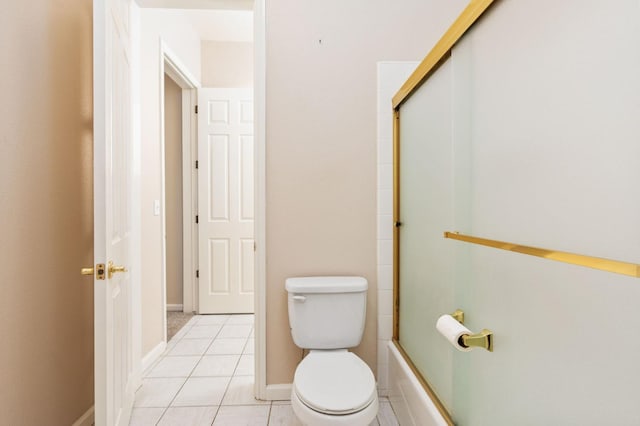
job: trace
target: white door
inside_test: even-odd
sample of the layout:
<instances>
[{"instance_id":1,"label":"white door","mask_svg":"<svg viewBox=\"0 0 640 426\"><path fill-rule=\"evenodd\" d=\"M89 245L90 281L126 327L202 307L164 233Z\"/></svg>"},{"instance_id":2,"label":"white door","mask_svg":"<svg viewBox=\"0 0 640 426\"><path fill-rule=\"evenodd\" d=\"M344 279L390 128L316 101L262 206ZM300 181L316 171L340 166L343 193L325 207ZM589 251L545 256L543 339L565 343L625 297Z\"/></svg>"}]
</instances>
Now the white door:
<instances>
[{"instance_id":1,"label":"white door","mask_svg":"<svg viewBox=\"0 0 640 426\"><path fill-rule=\"evenodd\" d=\"M253 97L251 89L198 89L199 112L198 117L198 181L199 279L199 313L252 313L254 298L254 182Z\"/></svg>"},{"instance_id":2,"label":"white door","mask_svg":"<svg viewBox=\"0 0 640 426\"><path fill-rule=\"evenodd\" d=\"M132 378L134 362L132 354L132 293L130 275L124 268L131 268L131 176L132 159L130 34L130 0L94 0L94 200L94 239L95 273L94 277L95 401L95 426L128 425L135 391ZM99 276L101 263L105 277Z\"/></svg>"}]
</instances>

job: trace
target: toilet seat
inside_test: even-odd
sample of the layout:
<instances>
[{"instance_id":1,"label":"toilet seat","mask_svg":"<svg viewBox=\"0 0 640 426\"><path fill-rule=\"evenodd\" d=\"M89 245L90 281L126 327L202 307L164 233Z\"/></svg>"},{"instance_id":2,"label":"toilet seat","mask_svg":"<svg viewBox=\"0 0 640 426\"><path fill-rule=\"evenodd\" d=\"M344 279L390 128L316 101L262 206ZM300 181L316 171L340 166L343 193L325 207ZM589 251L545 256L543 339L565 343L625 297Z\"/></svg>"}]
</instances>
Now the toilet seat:
<instances>
[{"instance_id":1,"label":"toilet seat","mask_svg":"<svg viewBox=\"0 0 640 426\"><path fill-rule=\"evenodd\" d=\"M312 350L297 367L294 379L294 391L302 403L311 409L323 414L336 415L347 415L361 411L370 405L377 397L375 379L368 365L354 354L345 350Z\"/></svg>"}]
</instances>

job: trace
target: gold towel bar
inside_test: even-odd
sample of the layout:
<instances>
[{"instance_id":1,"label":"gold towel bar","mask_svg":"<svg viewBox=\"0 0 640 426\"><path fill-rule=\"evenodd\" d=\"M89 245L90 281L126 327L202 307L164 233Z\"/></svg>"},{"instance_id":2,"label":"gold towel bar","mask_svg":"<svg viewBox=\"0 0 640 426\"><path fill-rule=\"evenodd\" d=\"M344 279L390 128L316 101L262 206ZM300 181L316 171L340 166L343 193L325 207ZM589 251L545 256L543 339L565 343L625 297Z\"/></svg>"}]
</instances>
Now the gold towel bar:
<instances>
[{"instance_id":1,"label":"gold towel bar","mask_svg":"<svg viewBox=\"0 0 640 426\"><path fill-rule=\"evenodd\" d=\"M532 247L499 241L481 238L450 232L445 232L443 237L495 248L534 256L576 265L583 266L614 273L640 278L640 265L631 263L564 252Z\"/></svg>"}]
</instances>

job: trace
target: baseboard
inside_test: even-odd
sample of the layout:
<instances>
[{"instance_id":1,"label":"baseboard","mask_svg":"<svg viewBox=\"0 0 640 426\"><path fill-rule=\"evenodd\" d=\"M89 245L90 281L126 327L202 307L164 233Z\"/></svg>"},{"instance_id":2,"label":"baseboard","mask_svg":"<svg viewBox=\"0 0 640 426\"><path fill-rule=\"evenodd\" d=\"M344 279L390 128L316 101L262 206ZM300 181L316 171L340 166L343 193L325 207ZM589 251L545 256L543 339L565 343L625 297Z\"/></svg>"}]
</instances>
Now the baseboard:
<instances>
[{"instance_id":1,"label":"baseboard","mask_svg":"<svg viewBox=\"0 0 640 426\"><path fill-rule=\"evenodd\" d=\"M166 305L166 309L167 311L176 312L183 312L183 304L168 304Z\"/></svg>"},{"instance_id":2,"label":"baseboard","mask_svg":"<svg viewBox=\"0 0 640 426\"><path fill-rule=\"evenodd\" d=\"M141 370L143 373L147 371L162 354L166 348L166 342L161 342L142 358L141 366Z\"/></svg>"},{"instance_id":3,"label":"baseboard","mask_svg":"<svg viewBox=\"0 0 640 426\"><path fill-rule=\"evenodd\" d=\"M72 426L92 426L94 422L94 406L92 406L79 418L74 422Z\"/></svg>"},{"instance_id":4,"label":"baseboard","mask_svg":"<svg viewBox=\"0 0 640 426\"><path fill-rule=\"evenodd\" d=\"M291 396L292 384L276 384L272 385L266 385L266 400L271 401L276 400L290 400Z\"/></svg>"}]
</instances>

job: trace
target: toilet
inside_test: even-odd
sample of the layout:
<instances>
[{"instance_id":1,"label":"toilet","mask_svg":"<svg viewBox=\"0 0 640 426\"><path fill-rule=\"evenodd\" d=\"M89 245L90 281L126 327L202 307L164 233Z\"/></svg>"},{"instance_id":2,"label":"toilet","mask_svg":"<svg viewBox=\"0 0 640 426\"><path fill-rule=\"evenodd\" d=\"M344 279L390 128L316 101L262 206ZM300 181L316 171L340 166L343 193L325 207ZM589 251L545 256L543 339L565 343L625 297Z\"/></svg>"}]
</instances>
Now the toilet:
<instances>
[{"instance_id":1,"label":"toilet","mask_svg":"<svg viewBox=\"0 0 640 426\"><path fill-rule=\"evenodd\" d=\"M378 410L378 397L374 375L366 363L348 350L361 342L365 325L367 281L361 277L300 277L287 279L285 285L288 295L288 313L292 336L297 347L311 350L296 368L291 397L292 408L299 420L308 426L331 426L335 425L366 426L376 417Z\"/></svg>"}]
</instances>

